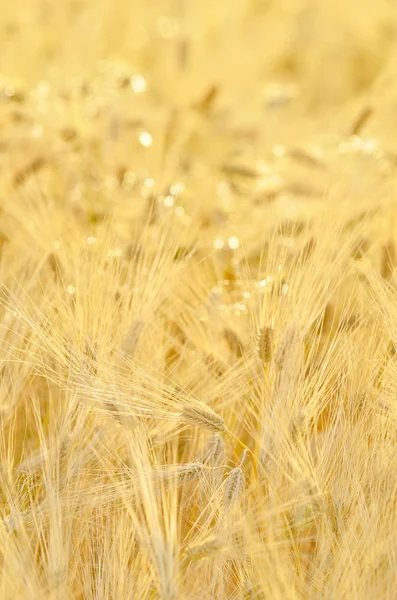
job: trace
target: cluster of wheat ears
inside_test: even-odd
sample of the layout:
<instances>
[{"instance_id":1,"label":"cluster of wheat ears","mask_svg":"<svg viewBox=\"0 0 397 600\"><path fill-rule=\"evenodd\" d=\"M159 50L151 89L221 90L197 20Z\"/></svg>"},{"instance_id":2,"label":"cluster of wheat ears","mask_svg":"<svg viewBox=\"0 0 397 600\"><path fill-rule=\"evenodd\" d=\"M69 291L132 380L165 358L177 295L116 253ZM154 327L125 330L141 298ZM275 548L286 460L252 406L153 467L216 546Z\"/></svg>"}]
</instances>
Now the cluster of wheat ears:
<instances>
[{"instance_id":1,"label":"cluster of wheat ears","mask_svg":"<svg viewBox=\"0 0 397 600\"><path fill-rule=\"evenodd\" d=\"M392 600L397 597L397 238L395 101L393 45L397 35L397 11L389 1L365 2L222 0L211 2L56 2L12 2L0 18L2 49L0 97L0 600Z\"/></svg>"}]
</instances>

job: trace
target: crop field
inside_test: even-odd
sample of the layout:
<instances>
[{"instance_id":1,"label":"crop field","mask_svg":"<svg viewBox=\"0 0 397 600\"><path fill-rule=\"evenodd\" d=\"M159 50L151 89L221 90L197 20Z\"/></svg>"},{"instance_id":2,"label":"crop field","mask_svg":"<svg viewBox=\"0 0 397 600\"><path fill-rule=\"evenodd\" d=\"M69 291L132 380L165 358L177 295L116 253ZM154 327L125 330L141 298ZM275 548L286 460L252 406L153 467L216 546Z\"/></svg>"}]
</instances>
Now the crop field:
<instances>
[{"instance_id":1,"label":"crop field","mask_svg":"<svg viewBox=\"0 0 397 600\"><path fill-rule=\"evenodd\" d=\"M395 600L397 593L397 3L393 0L76 0L3 0L0 22L0 600Z\"/></svg>"}]
</instances>

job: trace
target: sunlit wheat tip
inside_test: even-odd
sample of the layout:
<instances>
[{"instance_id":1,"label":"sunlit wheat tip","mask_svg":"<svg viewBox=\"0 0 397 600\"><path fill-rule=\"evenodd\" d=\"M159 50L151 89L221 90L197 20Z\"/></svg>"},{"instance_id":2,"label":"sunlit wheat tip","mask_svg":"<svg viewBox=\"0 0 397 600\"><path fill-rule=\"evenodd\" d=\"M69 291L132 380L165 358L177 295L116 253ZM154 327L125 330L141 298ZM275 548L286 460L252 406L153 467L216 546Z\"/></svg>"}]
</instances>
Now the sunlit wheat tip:
<instances>
[{"instance_id":1,"label":"sunlit wheat tip","mask_svg":"<svg viewBox=\"0 0 397 600\"><path fill-rule=\"evenodd\" d=\"M214 466L220 464L224 455L225 448L225 444L222 436L217 433L211 437L208 450L204 457L203 462L204 464L208 464Z\"/></svg>"},{"instance_id":2,"label":"sunlit wheat tip","mask_svg":"<svg viewBox=\"0 0 397 600\"><path fill-rule=\"evenodd\" d=\"M229 328L224 328L224 336L229 346L231 352L236 355L237 358L242 358L244 351L244 347L239 337L233 330Z\"/></svg>"},{"instance_id":3,"label":"sunlit wheat tip","mask_svg":"<svg viewBox=\"0 0 397 600\"><path fill-rule=\"evenodd\" d=\"M302 411L299 411L297 415L293 418L290 424L289 429L292 441L296 443L299 437L302 432L305 422L305 417Z\"/></svg>"},{"instance_id":4,"label":"sunlit wheat tip","mask_svg":"<svg viewBox=\"0 0 397 600\"><path fill-rule=\"evenodd\" d=\"M286 332L281 339L276 351L275 356L275 365L279 370L283 369L285 361L289 353L293 348L297 339L297 331L295 327L291 326Z\"/></svg>"},{"instance_id":5,"label":"sunlit wheat tip","mask_svg":"<svg viewBox=\"0 0 397 600\"><path fill-rule=\"evenodd\" d=\"M209 353L204 356L204 361L205 363L217 377L222 377L226 371L227 365L220 360L211 353Z\"/></svg>"},{"instance_id":6,"label":"sunlit wheat tip","mask_svg":"<svg viewBox=\"0 0 397 600\"><path fill-rule=\"evenodd\" d=\"M139 344L145 325L144 321L140 318L136 318L133 322L130 327L123 344L123 351L131 356L135 353Z\"/></svg>"},{"instance_id":7,"label":"sunlit wheat tip","mask_svg":"<svg viewBox=\"0 0 397 600\"><path fill-rule=\"evenodd\" d=\"M135 426L137 422L135 417L133 414L120 411L115 403L115 399L113 398L104 400L104 405L106 410L120 425L124 427L128 426L130 427Z\"/></svg>"},{"instance_id":8,"label":"sunlit wheat tip","mask_svg":"<svg viewBox=\"0 0 397 600\"><path fill-rule=\"evenodd\" d=\"M227 509L233 505L240 495L245 485L245 478L244 474L242 470L242 466L246 456L247 451L245 450L241 461L239 466L231 470L227 478L226 477L225 485L223 501L224 509Z\"/></svg>"},{"instance_id":9,"label":"sunlit wheat tip","mask_svg":"<svg viewBox=\"0 0 397 600\"><path fill-rule=\"evenodd\" d=\"M329 518L332 529L335 535L338 536L343 532L345 526L346 518L346 508L343 502L336 502L331 509Z\"/></svg>"},{"instance_id":10,"label":"sunlit wheat tip","mask_svg":"<svg viewBox=\"0 0 397 600\"><path fill-rule=\"evenodd\" d=\"M197 560L210 557L214 555L218 555L225 548L225 544L220 538L212 537L199 544L196 544L188 546L185 552L185 556L188 558Z\"/></svg>"},{"instance_id":11,"label":"sunlit wheat tip","mask_svg":"<svg viewBox=\"0 0 397 600\"><path fill-rule=\"evenodd\" d=\"M397 260L396 251L396 247L393 241L390 241L382 247L381 259L381 263L380 270L382 278L388 281L392 278Z\"/></svg>"},{"instance_id":12,"label":"sunlit wheat tip","mask_svg":"<svg viewBox=\"0 0 397 600\"><path fill-rule=\"evenodd\" d=\"M201 476L205 468L204 464L200 462L194 462L181 465L176 465L173 467L169 466L165 469L156 471L153 475L153 481L158 481L172 483L176 479L178 484L186 483L186 482L197 479Z\"/></svg>"},{"instance_id":13,"label":"sunlit wheat tip","mask_svg":"<svg viewBox=\"0 0 397 600\"><path fill-rule=\"evenodd\" d=\"M232 506L237 499L240 495L245 484L245 477L241 468L236 466L229 474L226 480L223 499L223 503L225 510Z\"/></svg>"},{"instance_id":14,"label":"sunlit wheat tip","mask_svg":"<svg viewBox=\"0 0 397 600\"><path fill-rule=\"evenodd\" d=\"M273 448L273 444L269 443L268 443L265 448L261 448L259 455L259 462L264 472L267 472L271 470L273 463L271 453Z\"/></svg>"},{"instance_id":15,"label":"sunlit wheat tip","mask_svg":"<svg viewBox=\"0 0 397 600\"><path fill-rule=\"evenodd\" d=\"M206 429L219 432L223 432L227 430L226 425L223 419L208 407L195 406L191 405L186 405L183 409L181 416L187 421L192 424L200 426Z\"/></svg>"},{"instance_id":16,"label":"sunlit wheat tip","mask_svg":"<svg viewBox=\"0 0 397 600\"><path fill-rule=\"evenodd\" d=\"M265 326L261 328L259 335L259 343L258 350L260 359L263 361L264 365L269 365L272 359L272 328Z\"/></svg>"},{"instance_id":17,"label":"sunlit wheat tip","mask_svg":"<svg viewBox=\"0 0 397 600\"><path fill-rule=\"evenodd\" d=\"M198 463L193 463L185 465L178 473L178 478L181 483L184 483L188 481L198 479L203 472L205 466L201 463L197 462Z\"/></svg>"},{"instance_id":18,"label":"sunlit wheat tip","mask_svg":"<svg viewBox=\"0 0 397 600\"><path fill-rule=\"evenodd\" d=\"M359 136L363 128L367 123L370 118L374 112L374 108L369 105L365 105L360 111L354 120L352 124L349 132L350 136Z\"/></svg>"},{"instance_id":19,"label":"sunlit wheat tip","mask_svg":"<svg viewBox=\"0 0 397 600\"><path fill-rule=\"evenodd\" d=\"M17 519L14 515L10 514L4 518L4 524L8 533L10 533L17 530Z\"/></svg>"},{"instance_id":20,"label":"sunlit wheat tip","mask_svg":"<svg viewBox=\"0 0 397 600\"><path fill-rule=\"evenodd\" d=\"M308 241L303 248L299 255L299 259L302 264L305 264L312 256L316 246L316 242L314 238L313 237L308 240Z\"/></svg>"},{"instance_id":21,"label":"sunlit wheat tip","mask_svg":"<svg viewBox=\"0 0 397 600\"><path fill-rule=\"evenodd\" d=\"M316 483L310 475L303 479L302 483L302 487L305 493L309 496L311 505L316 511L320 511L322 508L322 495Z\"/></svg>"}]
</instances>

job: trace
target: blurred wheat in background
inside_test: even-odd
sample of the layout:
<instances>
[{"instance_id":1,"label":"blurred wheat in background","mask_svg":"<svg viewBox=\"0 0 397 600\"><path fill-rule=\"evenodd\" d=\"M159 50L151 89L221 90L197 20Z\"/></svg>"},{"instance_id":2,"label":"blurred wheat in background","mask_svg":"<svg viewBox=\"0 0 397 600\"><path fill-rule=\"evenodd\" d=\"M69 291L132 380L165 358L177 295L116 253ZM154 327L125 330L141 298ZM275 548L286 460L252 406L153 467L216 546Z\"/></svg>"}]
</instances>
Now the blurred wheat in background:
<instances>
[{"instance_id":1,"label":"blurred wheat in background","mask_svg":"<svg viewBox=\"0 0 397 600\"><path fill-rule=\"evenodd\" d=\"M397 178L397 5L394 0L63 0L16 0L1 5L0 27L0 600L394 600L397 596Z\"/></svg>"}]
</instances>

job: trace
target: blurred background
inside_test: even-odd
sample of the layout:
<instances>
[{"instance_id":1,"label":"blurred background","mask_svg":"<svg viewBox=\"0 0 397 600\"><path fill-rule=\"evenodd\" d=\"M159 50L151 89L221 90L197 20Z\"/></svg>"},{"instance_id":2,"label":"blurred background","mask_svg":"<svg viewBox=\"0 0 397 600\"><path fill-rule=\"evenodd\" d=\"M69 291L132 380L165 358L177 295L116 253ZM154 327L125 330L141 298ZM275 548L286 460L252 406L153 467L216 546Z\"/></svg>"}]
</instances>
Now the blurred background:
<instances>
[{"instance_id":1,"label":"blurred background","mask_svg":"<svg viewBox=\"0 0 397 600\"><path fill-rule=\"evenodd\" d=\"M121 228L135 209L124 199L150 197L159 211L176 208L169 187L182 180L180 212L200 211L201 224L231 225L249 220L246 244L255 232L255 211L247 217L247 200L252 211L271 204L271 220L277 211L297 217L326 193L332 202L355 191L356 199L370 204L389 192L384 177L391 174L397 150L397 94L396 75L397 3L393 0L204 0L135 0L131 2L104 0L16 0L3 6L0 18L0 168L0 186L4 189L27 184L27 173L36 173L42 192L57 198L92 224L112 213ZM313 168L321 162L328 165L327 175Z\"/></svg>"},{"instance_id":2,"label":"blurred background","mask_svg":"<svg viewBox=\"0 0 397 600\"><path fill-rule=\"evenodd\" d=\"M310 111L338 105L369 89L393 53L396 36L397 10L394 0L354 0L329 2L325 0L210 0L141 1L79 0L63 0L57 3L43 0L16 0L2 7L1 24L1 71L5 77L20 77L31 82L40 79L60 80L81 75L94 67L100 59L111 58L133 64L137 69L150 73L152 88L158 95L181 105L196 98L210 80L219 86L225 95L247 102L266 99L266 85L275 80L299 85L303 103Z\"/></svg>"}]
</instances>

